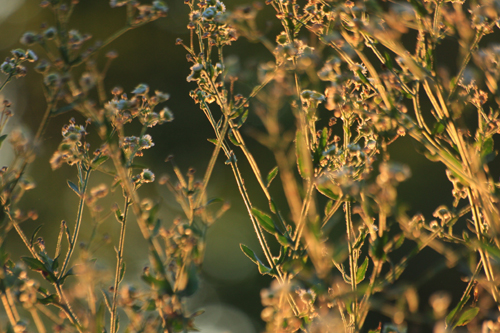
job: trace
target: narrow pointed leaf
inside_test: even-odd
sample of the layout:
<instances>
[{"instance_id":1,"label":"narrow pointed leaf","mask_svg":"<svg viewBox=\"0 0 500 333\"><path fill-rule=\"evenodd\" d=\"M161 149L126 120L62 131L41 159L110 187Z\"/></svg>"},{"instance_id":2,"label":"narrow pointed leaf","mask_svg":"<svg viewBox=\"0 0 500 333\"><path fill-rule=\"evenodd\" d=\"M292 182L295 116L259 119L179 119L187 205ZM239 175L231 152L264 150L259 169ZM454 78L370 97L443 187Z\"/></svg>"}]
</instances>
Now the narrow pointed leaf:
<instances>
[{"instance_id":1,"label":"narrow pointed leaf","mask_svg":"<svg viewBox=\"0 0 500 333\"><path fill-rule=\"evenodd\" d=\"M307 179L311 178L313 172L312 168L312 164L311 155L307 145L306 139L304 135L301 130L297 130L296 137L296 143L295 141L296 149L296 153L298 169L300 174L302 178Z\"/></svg>"},{"instance_id":2,"label":"narrow pointed leaf","mask_svg":"<svg viewBox=\"0 0 500 333\"><path fill-rule=\"evenodd\" d=\"M45 267L44 263L43 263L37 259L29 257L21 257L22 260L26 263L29 268L35 271L46 271L46 267Z\"/></svg>"},{"instance_id":3,"label":"narrow pointed leaf","mask_svg":"<svg viewBox=\"0 0 500 333\"><path fill-rule=\"evenodd\" d=\"M38 226L33 233L30 240L30 244L33 248L34 241L38 233L43 226L43 224L42 224Z\"/></svg>"},{"instance_id":4,"label":"narrow pointed leaf","mask_svg":"<svg viewBox=\"0 0 500 333\"><path fill-rule=\"evenodd\" d=\"M3 135L1 135L0 138L0 146L1 148L2 144L7 137L7 135L5 134Z\"/></svg>"},{"instance_id":5,"label":"narrow pointed leaf","mask_svg":"<svg viewBox=\"0 0 500 333\"><path fill-rule=\"evenodd\" d=\"M342 195L342 191L341 188L330 179L326 176L324 175L320 177L319 178L315 184L316 188L320 193L333 200L339 200Z\"/></svg>"},{"instance_id":6,"label":"narrow pointed leaf","mask_svg":"<svg viewBox=\"0 0 500 333\"><path fill-rule=\"evenodd\" d=\"M455 323L454 328L457 326L462 326L466 325L475 318L479 311L480 310L479 307L474 307L462 312L462 313L458 319L456 325Z\"/></svg>"},{"instance_id":7,"label":"narrow pointed leaf","mask_svg":"<svg viewBox=\"0 0 500 333\"><path fill-rule=\"evenodd\" d=\"M78 196L82 196L81 195L80 191L77 185L71 181L69 180L67 180L67 183L71 190L72 189Z\"/></svg>"},{"instance_id":8,"label":"narrow pointed leaf","mask_svg":"<svg viewBox=\"0 0 500 333\"><path fill-rule=\"evenodd\" d=\"M98 168L98 167L106 161L107 161L109 157L107 156L102 156L92 161L92 163L91 167L94 169Z\"/></svg>"},{"instance_id":9,"label":"narrow pointed leaf","mask_svg":"<svg viewBox=\"0 0 500 333\"><path fill-rule=\"evenodd\" d=\"M56 294L52 294L48 296L47 296L44 298L37 298L38 303L45 305L52 304L57 304L58 302L58 297Z\"/></svg>"},{"instance_id":10,"label":"narrow pointed leaf","mask_svg":"<svg viewBox=\"0 0 500 333\"><path fill-rule=\"evenodd\" d=\"M358 267L358 270L356 274L356 283L358 284L364 280L366 272L368 267L369 261L368 257L367 256L361 266Z\"/></svg>"},{"instance_id":11,"label":"narrow pointed leaf","mask_svg":"<svg viewBox=\"0 0 500 333\"><path fill-rule=\"evenodd\" d=\"M278 173L278 167L276 166L271 170L267 176L267 182L266 186L268 189L270 185L273 180L274 180Z\"/></svg>"},{"instance_id":12,"label":"narrow pointed leaf","mask_svg":"<svg viewBox=\"0 0 500 333\"><path fill-rule=\"evenodd\" d=\"M126 265L125 262L122 262L121 269L120 267L119 281L120 283L123 279L125 274L126 269Z\"/></svg>"},{"instance_id":13,"label":"narrow pointed leaf","mask_svg":"<svg viewBox=\"0 0 500 333\"><path fill-rule=\"evenodd\" d=\"M266 214L255 208L252 208L252 213L264 230L274 235L278 230L277 229L274 222L271 217Z\"/></svg>"},{"instance_id":14,"label":"narrow pointed leaf","mask_svg":"<svg viewBox=\"0 0 500 333\"><path fill-rule=\"evenodd\" d=\"M265 274L271 275L272 276L276 275L274 270L263 264L262 262L254 252L254 251L249 248L245 245L240 243L240 247L244 254L253 262L258 265L259 272L264 275Z\"/></svg>"}]
</instances>

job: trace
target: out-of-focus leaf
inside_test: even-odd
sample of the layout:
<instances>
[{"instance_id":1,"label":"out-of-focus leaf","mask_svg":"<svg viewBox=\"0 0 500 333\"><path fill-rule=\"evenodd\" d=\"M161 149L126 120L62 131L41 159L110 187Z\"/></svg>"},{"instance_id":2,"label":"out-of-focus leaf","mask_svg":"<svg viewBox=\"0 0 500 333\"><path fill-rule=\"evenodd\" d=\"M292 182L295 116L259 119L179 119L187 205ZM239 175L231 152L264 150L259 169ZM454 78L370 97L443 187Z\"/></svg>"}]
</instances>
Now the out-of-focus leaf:
<instances>
[{"instance_id":1,"label":"out-of-focus leaf","mask_svg":"<svg viewBox=\"0 0 500 333\"><path fill-rule=\"evenodd\" d=\"M306 139L304 135L301 130L297 130L296 135L296 143L295 141L296 148L296 153L298 169L300 174L302 178L306 179L310 179L313 175L311 155L307 145Z\"/></svg>"}]
</instances>

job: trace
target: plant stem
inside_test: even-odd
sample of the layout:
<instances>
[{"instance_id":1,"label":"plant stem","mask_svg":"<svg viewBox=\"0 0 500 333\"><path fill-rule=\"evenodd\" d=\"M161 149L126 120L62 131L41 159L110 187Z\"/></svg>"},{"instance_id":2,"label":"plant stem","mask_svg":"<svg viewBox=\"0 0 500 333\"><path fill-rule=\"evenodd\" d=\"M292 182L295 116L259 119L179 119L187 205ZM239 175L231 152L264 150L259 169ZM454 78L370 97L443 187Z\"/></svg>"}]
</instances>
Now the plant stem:
<instances>
[{"instance_id":1,"label":"plant stem","mask_svg":"<svg viewBox=\"0 0 500 333\"><path fill-rule=\"evenodd\" d=\"M41 319L35 307L32 307L29 311L32 317L36 327L37 327L38 333L46 333L46 330L42 320Z\"/></svg>"},{"instance_id":2,"label":"plant stem","mask_svg":"<svg viewBox=\"0 0 500 333\"><path fill-rule=\"evenodd\" d=\"M0 92L2 91L7 84L8 83L10 82L14 75L13 73L9 74L8 76L2 84L1 84L0 88Z\"/></svg>"},{"instance_id":3,"label":"plant stem","mask_svg":"<svg viewBox=\"0 0 500 333\"><path fill-rule=\"evenodd\" d=\"M448 102L453 98L459 85L459 83L466 68L468 64L471 59L473 51L476 49L480 41L484 35L484 33L478 31L475 36L473 42L469 48L469 50L461 65L459 72L456 77L447 99Z\"/></svg>"},{"instance_id":4,"label":"plant stem","mask_svg":"<svg viewBox=\"0 0 500 333\"><path fill-rule=\"evenodd\" d=\"M346 221L346 227L348 247L349 258L350 274L351 287L353 294L355 298L352 304L353 304L351 319L351 324L355 325L351 329L352 332L358 332L358 310L357 287L356 275L357 269L357 265L355 255L353 248L353 242L355 241L353 233L353 225L351 215L351 205L350 201L346 201L344 204L345 217Z\"/></svg>"},{"instance_id":5,"label":"plant stem","mask_svg":"<svg viewBox=\"0 0 500 333\"><path fill-rule=\"evenodd\" d=\"M122 268L124 247L126 227L128 209L130 205L129 197L126 197L125 200L123 219L121 222L120 234L119 245L117 252L117 261L115 273L115 279L113 288L113 295L111 316L110 323L110 333L116 333L117 323L118 318L117 315L118 295L119 285L121 280L121 276L120 278Z\"/></svg>"},{"instance_id":6,"label":"plant stem","mask_svg":"<svg viewBox=\"0 0 500 333\"><path fill-rule=\"evenodd\" d=\"M58 295L61 301L64 302L61 307L61 308L66 315L67 317L70 321L77 329L80 333L84 333L83 327L81 325L78 319L74 313L68 300L61 286L58 282L57 282L53 284L55 287Z\"/></svg>"},{"instance_id":7,"label":"plant stem","mask_svg":"<svg viewBox=\"0 0 500 333\"><path fill-rule=\"evenodd\" d=\"M15 317L13 309L14 305L11 305L5 293L2 293L0 296L1 299L8 318L11 325L13 327L17 324L18 320L19 319Z\"/></svg>"},{"instance_id":8,"label":"plant stem","mask_svg":"<svg viewBox=\"0 0 500 333\"><path fill-rule=\"evenodd\" d=\"M85 171L82 188L80 190L80 199L75 226L72 238L70 241L69 247L62 267L59 273L58 279L64 276L65 273L70 260L75 248L76 243L78 238L82 220L84 207L85 207L86 191L91 171L92 171L90 167Z\"/></svg>"}]
</instances>

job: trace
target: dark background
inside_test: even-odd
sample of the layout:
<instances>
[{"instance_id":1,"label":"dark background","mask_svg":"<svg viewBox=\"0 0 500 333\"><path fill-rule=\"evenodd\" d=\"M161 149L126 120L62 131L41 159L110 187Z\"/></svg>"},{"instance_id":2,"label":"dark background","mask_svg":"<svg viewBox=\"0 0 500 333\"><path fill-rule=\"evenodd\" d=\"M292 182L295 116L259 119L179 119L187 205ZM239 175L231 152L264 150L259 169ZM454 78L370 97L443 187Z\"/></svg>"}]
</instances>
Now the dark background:
<instances>
[{"instance_id":1,"label":"dark background","mask_svg":"<svg viewBox=\"0 0 500 333\"><path fill-rule=\"evenodd\" d=\"M166 156L173 154L178 165L185 173L190 166L200 171L197 178L201 178L212 152L212 144L206 141L214 136L208 121L187 93L196 86L186 81L190 66L185 59L186 51L180 46L174 46L177 37L187 40L188 7L177 1L166 1L170 8L168 16L140 28L130 31L107 47L99 58L101 68L105 61L104 52L116 50L120 56L112 63L105 82L108 93L114 86L121 86L128 93L139 83L147 83L152 89L167 92L172 96L167 104L175 116L174 122L155 127L151 132L155 145L140 159L142 164L148 165L158 177L165 173L173 174L170 166L163 162ZM259 276L255 266L240 251L239 244L243 243L257 251L259 247L231 171L221 155L208 188L209 196L225 198L231 202L232 208L209 230L201 289L189 302L192 309L203 308L208 310L197 322L202 332L229 332L248 333L262 331L260 289L270 286L271 278ZM65 184L67 179L76 180L75 168L65 166L52 172L48 161L61 140L60 129L73 116L82 123L84 118L70 112L50 121L38 158L29 168L29 175L38 186L26 194L21 204L22 208L38 210L39 219L21 225L28 236L40 224L45 224L41 232L50 251L57 237L60 220L66 220L72 228L76 213L78 199ZM399 200L407 205L409 215L420 211L430 220L435 209L441 204L452 205L451 188L442 165L430 162L415 151L411 138L403 137L390 146L391 159L409 164L413 176L399 187ZM420 310L429 314L428 296L439 290L449 291L453 297L452 304L456 304L465 285L457 268L442 268L444 260L432 251L425 250L414 260L402 278L402 282L412 283L419 280ZM0 55L7 56L12 48L23 47L18 41L24 31L39 31L40 23L47 22L50 27L53 21L50 11L41 9L38 1L0 0L0 28ZM21 127L29 137L35 132L46 107L41 88L42 77L30 67L27 77L13 81L3 92L5 97L13 102L15 116L7 130ZM93 0L80 3L72 17L71 27L92 35L94 40L103 40L125 24L124 8L110 9L108 1ZM125 259L128 265L125 283L140 286L139 273L148 261L146 246L135 223L130 223L126 242ZM241 38L225 51L239 57L239 67L244 68L260 61L272 60L272 55L259 44L252 44ZM141 196L155 198L161 195L164 204L160 215L165 224L169 224L181 211L167 189L156 182L144 187ZM266 208L267 203L247 163L242 157L239 163L255 207ZM245 138L264 175L274 166L272 154L252 139ZM111 244L105 244L95 253L99 265L114 267L114 252ZM27 252L18 236L13 231L8 238L7 245L15 261ZM456 68L457 44L450 43L443 54L443 65L451 69ZM111 219L99 229L100 235L109 234L115 243L120 226ZM272 189L280 207L287 207L277 178ZM7 165L13 156L5 143L0 152L0 165ZM379 320L386 321L390 319L373 313L368 319L369 328L377 328ZM95 174L92 179L91 187L103 182L110 184L109 177ZM258 118L251 114L245 126L262 128ZM409 322L411 332L424 332L430 328ZM246 1L227 0L226 5L230 10ZM272 8L267 7L262 14L263 20L273 18ZM85 228L85 218L81 236L82 242L89 237L90 228ZM123 201L117 193L106 200L110 203ZM330 117L330 112L320 106L320 116ZM43 58L43 53L36 45L33 50ZM102 278L104 286L111 283L111 279ZM422 280L427 274L435 274L429 280ZM9 16L9 8L19 5ZM274 41L272 30L268 37Z\"/></svg>"}]
</instances>

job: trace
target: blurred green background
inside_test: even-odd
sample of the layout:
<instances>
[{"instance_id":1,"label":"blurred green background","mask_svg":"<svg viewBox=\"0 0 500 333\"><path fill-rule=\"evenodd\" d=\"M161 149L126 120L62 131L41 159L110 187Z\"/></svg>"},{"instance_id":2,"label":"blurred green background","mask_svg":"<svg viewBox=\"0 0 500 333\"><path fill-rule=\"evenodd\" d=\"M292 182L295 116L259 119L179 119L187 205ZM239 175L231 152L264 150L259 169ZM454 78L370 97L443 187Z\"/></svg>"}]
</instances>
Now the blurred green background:
<instances>
[{"instance_id":1,"label":"blurred green background","mask_svg":"<svg viewBox=\"0 0 500 333\"><path fill-rule=\"evenodd\" d=\"M115 50L119 55L110 68L105 82L108 93L114 86L121 86L128 93L139 83L147 83L152 89L167 92L172 96L166 104L175 114L175 121L156 127L150 132L156 145L140 159L142 164L148 165L158 177L167 173L173 175L171 168L164 160L168 155L174 154L177 165L186 173L190 166L200 171L197 177L201 178L212 152L212 144L206 140L213 137L213 132L204 115L187 94L196 84L185 81L190 67L185 58L186 53L182 46L174 46L176 37L189 40L187 32L188 10L181 0L167 1L170 10L168 16L140 28L130 31L107 47L100 55L100 66L104 65L106 51ZM209 230L201 289L189 302L192 309L203 308L207 311L196 321L202 332L223 332L250 333L262 331L265 325L260 318L260 289L270 286L271 278L259 276L255 266L240 251L239 244L244 243L254 249L259 247L231 171L221 155L208 188L209 197L220 197L231 202L232 208ZM29 168L29 175L38 186L27 193L20 205L26 209L36 209L40 215L38 220L24 223L22 227L29 236L39 224L44 224L41 234L50 249L56 238L61 220L66 220L72 228L76 213L78 199L66 185L66 179L76 180L76 169L65 165L60 170L52 171L48 161L61 140L60 129L73 116L80 122L85 121L74 112L57 117L50 122L37 159ZM410 166L413 176L399 187L400 201L407 203L409 215L420 211L429 219L440 204L452 205L451 188L441 165L430 162L416 152L410 139L406 136L390 146L391 157ZM11 49L21 47L18 40L25 31L39 31L42 23L46 22L49 26L53 23L50 11L39 8L39 0L0 0L0 56L9 56ZM15 114L7 130L21 128L32 136L40 121L46 106L41 87L42 77L30 68L26 77L13 81L3 92L4 97L12 101ZM107 0L89 0L80 2L72 18L71 27L92 35L93 41L103 40L125 24L125 8L111 9ZM457 302L465 285L457 268L435 270L435 275L420 286L420 311L429 312L428 296L437 291L446 290L453 295L452 305ZM140 286L139 275L148 262L147 249L136 224L129 223L125 256L128 266L125 282ZM241 68L250 67L257 62L271 60L272 56L263 47L240 38L234 45L226 49L227 55L237 55ZM421 279L443 264L443 259L426 249L414 260L401 280L410 283ZM163 206L160 217L167 226L181 211L170 193L155 182L144 187L141 196L155 198L162 196ZM268 204L246 162L241 157L240 165L253 202L256 207L266 208ZM251 138L246 137L247 144L256 157L263 173L267 173L275 165L271 154ZM115 258L112 244L104 244L94 255L99 258L98 265L114 267ZM6 243L15 261L27 252L18 236L12 231ZM119 227L111 218L99 230L100 235L108 234L116 243ZM456 59L447 55L457 54L458 47L452 43L443 57L443 64L452 69L456 68ZM271 189L283 211L287 210L278 179ZM12 155L5 143L0 152L0 166L8 165ZM391 319L374 314L369 316L368 327L376 328L379 320L386 321ZM91 186L112 181L108 176L94 175ZM251 114L245 127L262 128L257 117ZM429 327L412 323L409 332L426 332ZM226 5L230 10L247 0L226 0ZM265 8L263 21L273 18L272 8ZM123 201L117 193L108 199L109 204ZM84 226L81 236L82 242L88 238L90 230ZM323 107L320 112L326 119L331 116ZM112 281L103 278L103 287ZM34 51L41 56L41 50L34 46ZM498 168L492 167L493 174L498 175Z\"/></svg>"}]
</instances>

